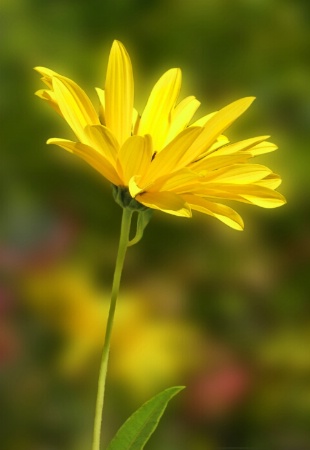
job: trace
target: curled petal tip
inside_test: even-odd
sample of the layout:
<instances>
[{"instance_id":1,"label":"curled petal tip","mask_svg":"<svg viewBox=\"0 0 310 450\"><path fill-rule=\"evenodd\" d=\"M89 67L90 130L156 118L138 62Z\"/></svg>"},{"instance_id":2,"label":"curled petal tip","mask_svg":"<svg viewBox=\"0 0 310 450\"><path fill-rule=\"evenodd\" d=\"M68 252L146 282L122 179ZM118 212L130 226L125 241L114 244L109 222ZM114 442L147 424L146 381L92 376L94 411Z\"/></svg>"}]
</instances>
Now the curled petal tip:
<instances>
[{"instance_id":1,"label":"curled petal tip","mask_svg":"<svg viewBox=\"0 0 310 450\"><path fill-rule=\"evenodd\" d=\"M40 66L36 66L32 68L34 69L32 70L34 70L40 74L42 75L45 72L50 70L45 68L46 67Z\"/></svg>"},{"instance_id":2,"label":"curled petal tip","mask_svg":"<svg viewBox=\"0 0 310 450\"><path fill-rule=\"evenodd\" d=\"M124 45L123 44L120 40L115 39L112 44L112 48L113 50L116 49L125 49Z\"/></svg>"},{"instance_id":3,"label":"curled petal tip","mask_svg":"<svg viewBox=\"0 0 310 450\"><path fill-rule=\"evenodd\" d=\"M49 138L46 142L47 146L48 145L54 144L55 138Z\"/></svg>"}]
</instances>

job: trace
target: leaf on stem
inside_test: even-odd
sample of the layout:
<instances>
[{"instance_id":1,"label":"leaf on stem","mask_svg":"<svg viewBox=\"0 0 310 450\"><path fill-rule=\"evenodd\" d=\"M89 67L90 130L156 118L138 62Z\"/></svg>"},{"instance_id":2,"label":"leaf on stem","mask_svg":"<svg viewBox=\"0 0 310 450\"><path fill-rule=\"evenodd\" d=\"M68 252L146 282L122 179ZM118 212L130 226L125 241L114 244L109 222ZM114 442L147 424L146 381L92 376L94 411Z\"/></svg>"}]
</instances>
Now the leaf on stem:
<instances>
[{"instance_id":1,"label":"leaf on stem","mask_svg":"<svg viewBox=\"0 0 310 450\"><path fill-rule=\"evenodd\" d=\"M106 450L142 450L157 426L166 408L169 401L179 392L185 387L183 386L176 386L167 389L158 394L145 403L135 412L131 415L118 431Z\"/></svg>"}]
</instances>

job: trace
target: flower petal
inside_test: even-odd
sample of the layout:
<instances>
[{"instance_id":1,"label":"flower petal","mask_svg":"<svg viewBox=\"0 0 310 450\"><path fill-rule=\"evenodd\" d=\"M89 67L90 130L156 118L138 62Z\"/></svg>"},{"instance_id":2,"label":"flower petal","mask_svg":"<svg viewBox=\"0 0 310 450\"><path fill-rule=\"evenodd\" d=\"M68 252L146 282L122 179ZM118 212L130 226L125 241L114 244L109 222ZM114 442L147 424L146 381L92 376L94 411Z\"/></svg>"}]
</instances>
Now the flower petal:
<instances>
[{"instance_id":1,"label":"flower petal","mask_svg":"<svg viewBox=\"0 0 310 450\"><path fill-rule=\"evenodd\" d=\"M243 230L244 226L243 220L239 214L231 208L225 205L209 201L197 196L193 195L183 195L184 200L189 204L191 208L200 212L213 216L232 228L238 230Z\"/></svg>"},{"instance_id":2,"label":"flower petal","mask_svg":"<svg viewBox=\"0 0 310 450\"><path fill-rule=\"evenodd\" d=\"M179 170L184 167L183 161L184 157L190 149L192 144L197 138L203 129L190 127L183 131L158 154L157 153L153 160L149 171L143 178L143 183L149 184L151 182L163 176Z\"/></svg>"},{"instance_id":3,"label":"flower petal","mask_svg":"<svg viewBox=\"0 0 310 450\"><path fill-rule=\"evenodd\" d=\"M138 111L134 108L133 110L132 125L132 134L137 134L138 126L139 126L140 118Z\"/></svg>"},{"instance_id":4,"label":"flower petal","mask_svg":"<svg viewBox=\"0 0 310 450\"><path fill-rule=\"evenodd\" d=\"M153 209L157 209L169 214L184 217L191 217L191 210L187 203L185 202L183 198L176 194L169 192L158 192L152 193L147 192L135 196L136 200L144 205Z\"/></svg>"},{"instance_id":5,"label":"flower petal","mask_svg":"<svg viewBox=\"0 0 310 450\"><path fill-rule=\"evenodd\" d=\"M84 160L102 175L111 182L116 185L121 185L121 181L115 169L107 159L101 154L91 147L82 143L63 139L53 138L47 141L47 144L54 144L59 146L71 153L73 153L78 156Z\"/></svg>"},{"instance_id":6,"label":"flower petal","mask_svg":"<svg viewBox=\"0 0 310 450\"><path fill-rule=\"evenodd\" d=\"M51 107L62 117L64 117L63 116L59 108L58 103L55 96L54 92L51 90L42 89L35 92L35 95L44 100L48 102Z\"/></svg>"},{"instance_id":7,"label":"flower petal","mask_svg":"<svg viewBox=\"0 0 310 450\"><path fill-rule=\"evenodd\" d=\"M227 145L224 146L214 152L206 154L206 158L211 158L216 157L220 155L229 155L234 154L238 152L251 150L251 156L252 154L252 149L259 145L264 141L270 137L268 136L261 136L259 137L251 138ZM265 145L268 143L264 143Z\"/></svg>"},{"instance_id":8,"label":"flower petal","mask_svg":"<svg viewBox=\"0 0 310 450\"><path fill-rule=\"evenodd\" d=\"M274 151L278 149L277 145L274 144L269 142L262 142L250 149L250 152L253 157L256 156Z\"/></svg>"},{"instance_id":9,"label":"flower petal","mask_svg":"<svg viewBox=\"0 0 310 450\"><path fill-rule=\"evenodd\" d=\"M278 192L263 186L253 186L248 186L238 193L246 200L247 200L251 203L264 208L274 208L279 207L286 203L286 200L284 196Z\"/></svg>"},{"instance_id":10,"label":"flower petal","mask_svg":"<svg viewBox=\"0 0 310 450\"><path fill-rule=\"evenodd\" d=\"M91 146L108 159L113 166L115 166L116 162L119 145L116 139L109 129L102 125L87 125L84 130L85 134L88 138L88 142L91 142Z\"/></svg>"},{"instance_id":11,"label":"flower petal","mask_svg":"<svg viewBox=\"0 0 310 450\"><path fill-rule=\"evenodd\" d=\"M50 69L43 67L38 67L40 66L36 67L33 69L42 75L42 76L41 80L47 85L49 89L52 89L52 77L55 76L59 77L60 75Z\"/></svg>"},{"instance_id":12,"label":"flower petal","mask_svg":"<svg viewBox=\"0 0 310 450\"><path fill-rule=\"evenodd\" d=\"M279 175L273 173L267 176L263 179L257 182L254 183L257 184L257 185L266 187L270 189L277 189L277 186L278 188L282 181L282 180Z\"/></svg>"},{"instance_id":13,"label":"flower petal","mask_svg":"<svg viewBox=\"0 0 310 450\"><path fill-rule=\"evenodd\" d=\"M180 69L175 68L167 71L158 81L154 86L142 115L139 126L138 133L140 135L150 134L153 140L154 150L158 152L162 149L166 141L168 134L171 121L171 113L175 105L181 86L181 73Z\"/></svg>"},{"instance_id":14,"label":"flower petal","mask_svg":"<svg viewBox=\"0 0 310 450\"><path fill-rule=\"evenodd\" d=\"M132 119L134 96L134 84L131 61L129 56L124 46L118 41L114 41L110 53L107 71L105 87L105 114L106 126L115 134L121 146L131 134L132 126Z\"/></svg>"},{"instance_id":15,"label":"flower petal","mask_svg":"<svg viewBox=\"0 0 310 450\"><path fill-rule=\"evenodd\" d=\"M202 117L190 125L193 126L198 126L202 127L206 125L206 124L211 118L212 117L216 114L217 114L218 111L217 111L210 113Z\"/></svg>"},{"instance_id":16,"label":"flower petal","mask_svg":"<svg viewBox=\"0 0 310 450\"><path fill-rule=\"evenodd\" d=\"M265 208L276 208L286 203L286 200L282 194L267 187L256 184L245 185L227 184L223 185L212 183L206 185L206 187L200 191L197 188L195 193L201 195L216 198L220 198L230 200L235 200L240 202L249 203Z\"/></svg>"},{"instance_id":17,"label":"flower petal","mask_svg":"<svg viewBox=\"0 0 310 450\"><path fill-rule=\"evenodd\" d=\"M128 187L130 195L134 198L144 190L140 188L137 183L141 177L139 176L132 176L129 181L128 183Z\"/></svg>"},{"instance_id":18,"label":"flower petal","mask_svg":"<svg viewBox=\"0 0 310 450\"><path fill-rule=\"evenodd\" d=\"M208 182L215 183L223 184L232 183L238 185L250 184L260 180L272 173L270 169L265 166L257 164L236 164L231 166L230 166L219 169L206 174L203 182L210 183Z\"/></svg>"},{"instance_id":19,"label":"flower petal","mask_svg":"<svg viewBox=\"0 0 310 450\"><path fill-rule=\"evenodd\" d=\"M218 150L218 149L228 145L230 141L229 140L227 137L228 136L220 135L219 135L215 141L210 147L207 152L200 155L199 158L202 158L211 153L211 154Z\"/></svg>"},{"instance_id":20,"label":"flower petal","mask_svg":"<svg viewBox=\"0 0 310 450\"><path fill-rule=\"evenodd\" d=\"M97 114L91 102L85 92L73 81L63 77L53 77L53 86L56 100L63 116L74 132L80 141L85 140L84 128L88 125L95 125L100 124Z\"/></svg>"},{"instance_id":21,"label":"flower petal","mask_svg":"<svg viewBox=\"0 0 310 450\"><path fill-rule=\"evenodd\" d=\"M152 153L152 145L150 136L132 136L127 139L119 151L118 155L117 166L119 174L122 179L125 186L128 186L129 180L134 176L141 175L146 172L148 168L151 163Z\"/></svg>"},{"instance_id":22,"label":"flower petal","mask_svg":"<svg viewBox=\"0 0 310 450\"><path fill-rule=\"evenodd\" d=\"M184 192L187 186L193 184L193 183L197 184L198 180L201 178L198 174L193 172L186 168L182 169L175 173L166 175L158 179L149 187L145 188L148 192L165 191L173 192L178 193Z\"/></svg>"},{"instance_id":23,"label":"flower petal","mask_svg":"<svg viewBox=\"0 0 310 450\"><path fill-rule=\"evenodd\" d=\"M193 96L189 96L191 97L187 97L180 102L173 111L171 117L171 123L166 141L168 143L175 138L177 134L181 132L183 129L187 127L189 123L196 111L200 105L200 102Z\"/></svg>"},{"instance_id":24,"label":"flower petal","mask_svg":"<svg viewBox=\"0 0 310 450\"><path fill-rule=\"evenodd\" d=\"M194 163L188 166L194 172L206 175L208 172L230 166L234 164L246 163L251 157L251 155L247 153L242 153L240 152L236 154L219 156L209 158L205 158Z\"/></svg>"},{"instance_id":25,"label":"flower petal","mask_svg":"<svg viewBox=\"0 0 310 450\"><path fill-rule=\"evenodd\" d=\"M99 117L102 124L105 124L105 92L104 90L99 88L95 88L96 91L99 99L100 104L99 109Z\"/></svg>"},{"instance_id":26,"label":"flower petal","mask_svg":"<svg viewBox=\"0 0 310 450\"><path fill-rule=\"evenodd\" d=\"M187 154L188 159L184 161L184 164L188 164L198 158L202 154L206 152L215 141L223 132L226 129L251 105L255 98L253 97L246 97L230 104L220 110L209 119L204 127L202 132L193 145L190 152Z\"/></svg>"}]
</instances>

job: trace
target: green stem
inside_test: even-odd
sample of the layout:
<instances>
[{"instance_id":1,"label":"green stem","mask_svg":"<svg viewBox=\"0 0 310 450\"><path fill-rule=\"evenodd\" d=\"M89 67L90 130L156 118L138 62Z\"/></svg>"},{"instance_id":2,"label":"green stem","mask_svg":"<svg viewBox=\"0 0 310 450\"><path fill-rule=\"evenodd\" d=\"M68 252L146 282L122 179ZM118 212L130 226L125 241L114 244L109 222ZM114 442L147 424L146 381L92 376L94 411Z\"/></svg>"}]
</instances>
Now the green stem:
<instances>
[{"instance_id":1,"label":"green stem","mask_svg":"<svg viewBox=\"0 0 310 450\"><path fill-rule=\"evenodd\" d=\"M105 337L99 375L98 386L95 415L93 437L92 450L100 450L101 425L102 421L102 414L104 399L105 385L109 355L112 330L117 298L118 297L120 282L124 261L129 240L129 236L132 213L134 212L128 209L123 209L123 212L119 245L115 268L113 282L109 312L107 322Z\"/></svg>"}]
</instances>

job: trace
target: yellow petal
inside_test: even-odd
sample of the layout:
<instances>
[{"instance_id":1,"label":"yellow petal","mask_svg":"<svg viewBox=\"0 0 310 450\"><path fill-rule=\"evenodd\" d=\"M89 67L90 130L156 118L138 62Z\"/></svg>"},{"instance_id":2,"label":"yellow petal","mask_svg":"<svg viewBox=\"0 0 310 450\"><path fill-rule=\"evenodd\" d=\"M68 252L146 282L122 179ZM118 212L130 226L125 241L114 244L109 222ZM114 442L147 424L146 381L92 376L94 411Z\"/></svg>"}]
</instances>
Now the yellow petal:
<instances>
[{"instance_id":1,"label":"yellow petal","mask_svg":"<svg viewBox=\"0 0 310 450\"><path fill-rule=\"evenodd\" d=\"M208 172L233 165L234 164L242 163L246 163L251 157L251 155L247 153L240 153L242 152L236 154L219 156L207 158L198 161L190 165L189 168L195 172L199 173L202 175L206 175Z\"/></svg>"},{"instance_id":2,"label":"yellow petal","mask_svg":"<svg viewBox=\"0 0 310 450\"><path fill-rule=\"evenodd\" d=\"M270 137L268 136L258 136L260 137L251 138L227 145L215 151L216 152L208 153L205 158L211 158L224 155L230 155L238 152L251 150L251 155L254 147L255 149L257 145L259 145L264 141ZM268 143L264 143L265 145Z\"/></svg>"},{"instance_id":3,"label":"yellow petal","mask_svg":"<svg viewBox=\"0 0 310 450\"><path fill-rule=\"evenodd\" d=\"M262 142L250 149L250 152L252 156L256 156L274 151L278 149L278 148L275 144L268 142Z\"/></svg>"},{"instance_id":4,"label":"yellow petal","mask_svg":"<svg viewBox=\"0 0 310 450\"><path fill-rule=\"evenodd\" d=\"M134 96L134 85L132 69L130 58L124 46L118 41L114 41L110 53L107 71L105 87L105 114L106 126L115 134L121 146L131 134L132 126L132 119Z\"/></svg>"},{"instance_id":5,"label":"yellow petal","mask_svg":"<svg viewBox=\"0 0 310 450\"><path fill-rule=\"evenodd\" d=\"M183 195L182 197L187 201L191 208L200 212L213 216L232 228L238 230L243 230L244 226L243 220L239 214L231 208L225 205L216 203L209 201L197 196L193 195Z\"/></svg>"},{"instance_id":6,"label":"yellow petal","mask_svg":"<svg viewBox=\"0 0 310 450\"><path fill-rule=\"evenodd\" d=\"M191 151L188 155L189 160L184 163L189 163L195 160L202 154L208 151L217 138L249 107L254 100L254 97L247 97L236 101L223 108L211 117L203 128L203 131L197 139L192 147Z\"/></svg>"},{"instance_id":7,"label":"yellow petal","mask_svg":"<svg viewBox=\"0 0 310 450\"><path fill-rule=\"evenodd\" d=\"M132 134L137 134L138 126L139 128L140 117L138 112L134 107L133 111L132 124Z\"/></svg>"},{"instance_id":8,"label":"yellow petal","mask_svg":"<svg viewBox=\"0 0 310 450\"><path fill-rule=\"evenodd\" d=\"M146 206L153 209L157 209L169 214L184 217L191 217L191 210L187 203L178 195L168 192L161 192L151 193L145 192L147 193L140 194L136 196L136 200Z\"/></svg>"},{"instance_id":9,"label":"yellow petal","mask_svg":"<svg viewBox=\"0 0 310 450\"><path fill-rule=\"evenodd\" d=\"M244 162L248 159L253 156L252 150L263 141L270 136L262 136L244 140L233 144L225 145L211 152L211 148L205 155L201 155L201 158L190 165L190 168L195 171L206 171L215 169L234 164L240 162Z\"/></svg>"},{"instance_id":10,"label":"yellow petal","mask_svg":"<svg viewBox=\"0 0 310 450\"><path fill-rule=\"evenodd\" d=\"M161 178L151 186L150 190L167 190L182 194L190 193L209 196L213 190L220 192L231 190L231 186L236 186L239 193L244 186L254 185L270 187L276 184L273 178L274 176L269 168L256 164L236 164L232 165L228 164L225 168L216 168L212 171L206 171L206 173L197 173L188 170L188 174L184 171ZM231 159L236 155L228 157ZM247 154L243 156L249 157Z\"/></svg>"},{"instance_id":11,"label":"yellow petal","mask_svg":"<svg viewBox=\"0 0 310 450\"><path fill-rule=\"evenodd\" d=\"M119 151L118 155L117 168L125 186L128 186L129 181L132 177L137 175L141 175L146 172L151 162L152 154L152 149L151 140L150 136L133 136L127 139Z\"/></svg>"},{"instance_id":12,"label":"yellow petal","mask_svg":"<svg viewBox=\"0 0 310 450\"><path fill-rule=\"evenodd\" d=\"M196 193L199 194L210 197L232 200L249 203L266 208L273 208L278 207L286 203L284 196L278 192L263 186L257 184L245 185L228 184L224 185L217 184L206 184L205 189L202 189L200 193L197 188Z\"/></svg>"},{"instance_id":13,"label":"yellow petal","mask_svg":"<svg viewBox=\"0 0 310 450\"><path fill-rule=\"evenodd\" d=\"M35 92L35 95L44 100L48 102L51 107L62 117L64 117L63 116L59 108L54 92L51 90L42 89Z\"/></svg>"},{"instance_id":14,"label":"yellow petal","mask_svg":"<svg viewBox=\"0 0 310 450\"><path fill-rule=\"evenodd\" d=\"M53 138L47 141L47 144L54 144L59 146L71 153L75 154L84 160L102 175L111 182L116 185L121 185L121 181L115 169L107 159L103 155L99 153L91 147L88 146L79 142L75 142L63 139Z\"/></svg>"},{"instance_id":15,"label":"yellow petal","mask_svg":"<svg viewBox=\"0 0 310 450\"><path fill-rule=\"evenodd\" d=\"M178 97L181 85L181 73L180 69L174 68L166 72L155 85L151 93L145 108L141 117L138 133L140 135L150 134L152 136L154 148L157 152L161 150L165 143L167 138L171 121L171 113Z\"/></svg>"},{"instance_id":16,"label":"yellow petal","mask_svg":"<svg viewBox=\"0 0 310 450\"><path fill-rule=\"evenodd\" d=\"M60 76L59 74L55 72L50 69L43 67L38 67L40 66L36 67L33 69L43 76L42 77L41 79L51 90L52 88L52 77L55 76Z\"/></svg>"},{"instance_id":17,"label":"yellow petal","mask_svg":"<svg viewBox=\"0 0 310 450\"><path fill-rule=\"evenodd\" d=\"M181 132L183 129L187 127L189 123L196 111L200 105L200 103L194 96L190 96L181 101L176 107L173 111L171 117L171 123L166 141L168 143L175 138L177 134Z\"/></svg>"},{"instance_id":18,"label":"yellow petal","mask_svg":"<svg viewBox=\"0 0 310 450\"><path fill-rule=\"evenodd\" d=\"M279 175L272 173L263 179L255 183L255 184L266 187L270 189L277 189L277 187L279 187L282 181Z\"/></svg>"},{"instance_id":19,"label":"yellow petal","mask_svg":"<svg viewBox=\"0 0 310 450\"><path fill-rule=\"evenodd\" d=\"M116 139L109 129L102 125L87 125L84 130L88 142L91 143L91 146L108 159L113 166L115 166L116 162L119 145Z\"/></svg>"},{"instance_id":20,"label":"yellow petal","mask_svg":"<svg viewBox=\"0 0 310 450\"><path fill-rule=\"evenodd\" d=\"M105 92L104 90L99 88L95 88L96 91L99 99L100 104L99 109L99 117L102 124L105 124Z\"/></svg>"},{"instance_id":21,"label":"yellow petal","mask_svg":"<svg viewBox=\"0 0 310 450\"><path fill-rule=\"evenodd\" d=\"M226 136L222 135L220 135L212 145L211 145L206 154L212 153L218 150L218 149L228 145L229 144L229 140ZM200 158L205 156L205 154L201 154L203 155L200 155Z\"/></svg>"},{"instance_id":22,"label":"yellow petal","mask_svg":"<svg viewBox=\"0 0 310 450\"><path fill-rule=\"evenodd\" d=\"M93 125L100 124L97 114L91 102L85 92L75 83L73 81L63 77L59 78L53 77L53 86L55 94L55 97L63 116L70 126L80 141L84 141L85 137L84 128L88 125Z\"/></svg>"},{"instance_id":23,"label":"yellow petal","mask_svg":"<svg viewBox=\"0 0 310 450\"><path fill-rule=\"evenodd\" d=\"M132 176L129 181L128 183L128 187L130 195L134 198L143 191L138 185L139 179L142 177L140 176Z\"/></svg>"},{"instance_id":24,"label":"yellow petal","mask_svg":"<svg viewBox=\"0 0 310 450\"><path fill-rule=\"evenodd\" d=\"M192 144L203 130L200 128L191 128L186 129L182 132L159 153L155 157L152 162L149 172L143 177L143 181L147 184L165 175L167 175L184 167L183 161L190 149Z\"/></svg>"},{"instance_id":25,"label":"yellow petal","mask_svg":"<svg viewBox=\"0 0 310 450\"><path fill-rule=\"evenodd\" d=\"M201 177L195 173L186 168L172 174L165 175L157 180L149 187L145 188L148 192L167 191L177 193L182 193L186 189L189 184L197 183L197 182Z\"/></svg>"},{"instance_id":26,"label":"yellow petal","mask_svg":"<svg viewBox=\"0 0 310 450\"><path fill-rule=\"evenodd\" d=\"M202 117L190 125L193 126L198 126L202 127L206 125L206 123L219 111L215 111L215 112L210 113Z\"/></svg>"},{"instance_id":27,"label":"yellow petal","mask_svg":"<svg viewBox=\"0 0 310 450\"><path fill-rule=\"evenodd\" d=\"M264 208L274 208L279 207L285 204L286 200L284 196L278 192L261 186L253 186L253 189L251 189L250 193L248 188L245 193L240 193L244 199L249 201L251 203Z\"/></svg>"},{"instance_id":28,"label":"yellow petal","mask_svg":"<svg viewBox=\"0 0 310 450\"><path fill-rule=\"evenodd\" d=\"M242 184L250 184L260 180L272 173L270 169L262 165L256 164L236 164L229 167L225 167L206 174L204 182L219 183L221 184L232 183L237 185Z\"/></svg>"}]
</instances>

